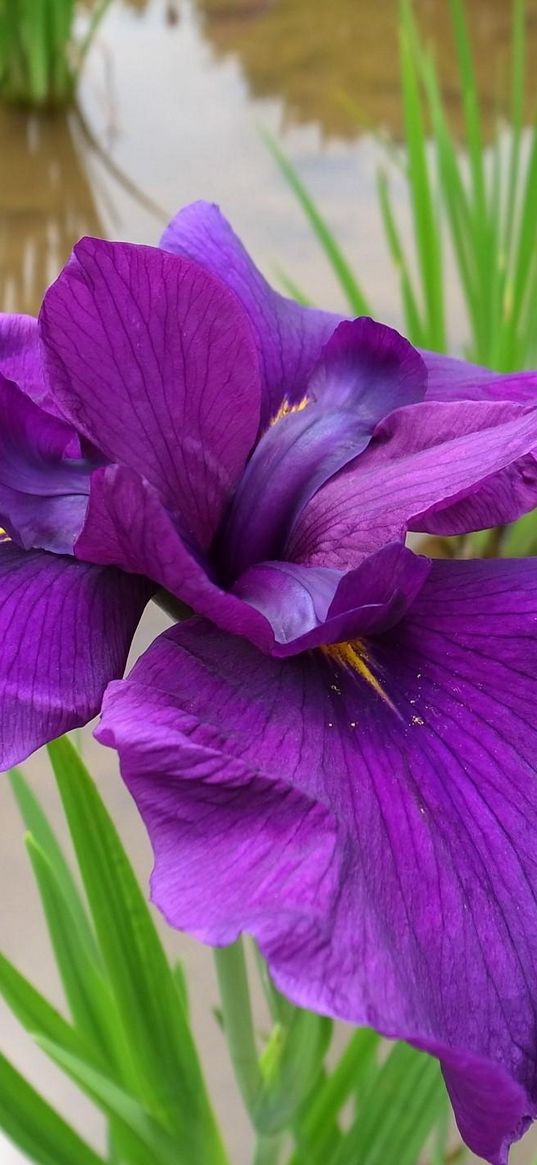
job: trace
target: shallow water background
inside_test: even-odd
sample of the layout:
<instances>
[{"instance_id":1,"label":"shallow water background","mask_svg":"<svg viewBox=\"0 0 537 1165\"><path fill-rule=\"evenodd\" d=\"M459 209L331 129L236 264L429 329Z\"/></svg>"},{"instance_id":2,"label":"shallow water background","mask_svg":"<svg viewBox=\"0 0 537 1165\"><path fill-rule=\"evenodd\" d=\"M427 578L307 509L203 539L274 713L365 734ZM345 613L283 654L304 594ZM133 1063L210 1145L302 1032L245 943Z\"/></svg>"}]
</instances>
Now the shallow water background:
<instances>
[{"instance_id":1,"label":"shallow water background","mask_svg":"<svg viewBox=\"0 0 537 1165\"><path fill-rule=\"evenodd\" d=\"M111 8L91 54L80 92L80 112L47 119L0 109L0 309L34 312L75 240L84 232L153 244L174 209L200 196L219 202L266 274L275 280L277 267L285 269L313 300L326 307L343 307L341 296L301 214L276 169L258 130L263 127L277 137L309 186L354 265L379 317L397 326L401 323L398 292L387 254L375 198L375 174L387 158L378 134L400 134L396 22L397 0L330 0L185 0L177 6L162 0L118 3ZM2 945L8 955L60 1004L61 994L23 847L23 831L6 785L0 785L3 867L1 899ZM192 988L192 1005L207 1072L234 1165L247 1165L252 1152L249 1128L236 1095L220 1033L209 1011L216 998L210 953L168 930L166 944L185 959ZM490 129L506 92L510 14L509 0L469 0L468 7L478 50L478 69ZM89 1137L99 1139L102 1131L91 1107L32 1046L9 1015L1 1011L2 1047ZM84 751L143 878L151 868L148 846L135 811L118 778L114 755L94 742L86 731ZM441 0L416 0L424 26L437 43L442 76L455 119L459 100L446 4ZM26 766L56 819L61 820L45 758L37 756ZM143 649L167 622L151 607L138 634L135 653ZM528 0L530 65L537 62L537 0ZM459 348L464 338L463 314L453 285L453 346ZM395 168L390 170L402 219L409 225L404 186ZM527 1143L512 1154L512 1165L528 1165L535 1157ZM21 1155L0 1145L0 1165L20 1165Z\"/></svg>"}]
</instances>

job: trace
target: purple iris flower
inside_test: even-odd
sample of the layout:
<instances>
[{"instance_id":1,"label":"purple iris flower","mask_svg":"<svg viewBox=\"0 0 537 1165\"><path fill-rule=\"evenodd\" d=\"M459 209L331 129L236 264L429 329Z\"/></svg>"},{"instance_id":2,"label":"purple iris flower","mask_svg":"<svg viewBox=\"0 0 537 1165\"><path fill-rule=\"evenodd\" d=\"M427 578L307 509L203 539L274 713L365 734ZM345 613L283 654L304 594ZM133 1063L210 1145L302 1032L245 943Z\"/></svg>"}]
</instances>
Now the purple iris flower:
<instances>
[{"instance_id":1,"label":"purple iris flower","mask_svg":"<svg viewBox=\"0 0 537 1165\"><path fill-rule=\"evenodd\" d=\"M118 749L124 778L148 826L156 855L152 895L170 922L212 944L230 943L243 929L255 935L279 987L301 1005L399 1036L439 1057L463 1137L476 1152L498 1165L537 1112L537 799L536 762L537 566L534 561L432 562L405 547L407 531L455 534L511 521L537 504L537 375L504 376L417 350L394 331L368 319L348 321L292 303L271 291L216 208L197 203L176 216L158 249L85 239L46 296L39 321L9 315L0 319L0 551L0 762L4 767L98 712L106 688L99 739ZM119 679L142 607L156 590L197 613L159 637L124 681Z\"/></svg>"}]
</instances>

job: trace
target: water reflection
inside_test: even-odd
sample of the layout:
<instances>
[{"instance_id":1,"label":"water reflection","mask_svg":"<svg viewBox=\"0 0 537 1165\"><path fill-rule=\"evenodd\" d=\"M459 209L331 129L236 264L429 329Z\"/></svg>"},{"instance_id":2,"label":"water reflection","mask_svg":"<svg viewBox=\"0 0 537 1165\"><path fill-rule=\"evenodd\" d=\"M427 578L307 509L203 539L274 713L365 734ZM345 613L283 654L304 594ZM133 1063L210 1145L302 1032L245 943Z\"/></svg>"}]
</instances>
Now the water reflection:
<instances>
[{"instance_id":1,"label":"water reflection","mask_svg":"<svg viewBox=\"0 0 537 1165\"><path fill-rule=\"evenodd\" d=\"M88 60L80 96L96 142L90 146L75 115L48 120L0 110L0 156L4 160L0 199L0 309L36 311L44 290L81 234L93 233L153 242L163 221L178 205L202 196L219 200L269 275L278 260L317 301L340 309L339 294L310 240L307 228L258 135L259 122L276 135L285 130L284 144L358 268L367 272L367 287L378 315L400 325L398 298L376 205L375 170L381 155L371 134L359 134L360 127L399 129L400 121L396 33L398 0L378 0L373 7L360 0L331 0L330 5L310 0L124 0L112 5ZM506 88L511 5L504 0L473 0L468 4L481 86L492 118L498 91ZM456 109L459 101L450 46L448 6L435 0L414 0L419 20L438 45L444 85ZM537 0L528 0L528 61L537 55ZM405 217L404 190L399 186L395 192ZM152 197L152 209L139 195L140 187Z\"/></svg>"},{"instance_id":2,"label":"water reflection","mask_svg":"<svg viewBox=\"0 0 537 1165\"><path fill-rule=\"evenodd\" d=\"M42 115L29 115L0 107L0 154L6 161L2 168L2 187L0 203L0 305L3 310L34 312L37 308L43 289L55 276L77 238L86 233L102 234L102 226L82 149L80 125L74 115L49 117Z\"/></svg>"},{"instance_id":3,"label":"water reflection","mask_svg":"<svg viewBox=\"0 0 537 1165\"><path fill-rule=\"evenodd\" d=\"M305 0L196 0L204 34L219 57L233 55L239 58L251 94L257 97L280 97L284 104L284 124L318 123L326 137L354 138L358 127L385 127L397 136L402 126L398 63L397 32L399 0L331 0L329 4ZM476 54L478 80L491 128L508 91L510 27L512 5L505 0L473 0L466 5ZM456 119L460 116L460 97L448 4L439 0L415 0L415 11L422 29L438 48L439 66L444 88ZM528 61L535 61L537 51L537 0L527 0ZM534 109L528 98L527 116L531 117Z\"/></svg>"}]
</instances>

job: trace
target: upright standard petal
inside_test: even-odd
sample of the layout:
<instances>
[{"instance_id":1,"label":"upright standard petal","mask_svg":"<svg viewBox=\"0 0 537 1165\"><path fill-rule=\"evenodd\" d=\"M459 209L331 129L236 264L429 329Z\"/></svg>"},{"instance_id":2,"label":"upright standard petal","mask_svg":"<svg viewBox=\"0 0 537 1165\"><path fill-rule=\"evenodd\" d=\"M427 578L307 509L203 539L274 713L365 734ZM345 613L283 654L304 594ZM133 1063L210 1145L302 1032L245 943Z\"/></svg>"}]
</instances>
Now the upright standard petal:
<instances>
[{"instance_id":1,"label":"upright standard petal","mask_svg":"<svg viewBox=\"0 0 537 1165\"><path fill-rule=\"evenodd\" d=\"M304 399L299 406L285 406L258 443L237 488L220 541L220 560L224 576L233 581L252 564L284 557L283 550L293 526L305 505L322 485L366 448L379 421L396 408L422 400L426 386L426 369L417 351L394 330L365 317L340 324L323 350L309 382Z\"/></svg>"},{"instance_id":2,"label":"upright standard petal","mask_svg":"<svg viewBox=\"0 0 537 1165\"><path fill-rule=\"evenodd\" d=\"M89 490L89 480L93 464L82 457L76 434L67 423L40 408L11 381L0 375L0 525L23 549L40 548L64 554L72 553L74 544L83 524Z\"/></svg>"},{"instance_id":3,"label":"upright standard petal","mask_svg":"<svg viewBox=\"0 0 537 1165\"><path fill-rule=\"evenodd\" d=\"M404 1038L440 1057L463 1136L472 1149L494 1165L506 1165L509 1146L536 1113L537 1043L535 1034L537 934L537 792L534 678L537 665L537 562L438 562L405 618L391 631L370 641L275 661L195 620L166 632L136 665L127 681L109 687L98 737L119 750L123 775L145 818L155 852L153 897L171 923L211 943L230 942L243 929L256 935L279 987L299 1004Z\"/></svg>"},{"instance_id":4,"label":"upright standard petal","mask_svg":"<svg viewBox=\"0 0 537 1165\"><path fill-rule=\"evenodd\" d=\"M39 746L86 722L98 712L106 684L123 673L132 637L151 590L147 581L115 570L78 563L73 559L40 551L24 552L9 541L1 541L0 549L0 770L24 759Z\"/></svg>"},{"instance_id":5,"label":"upright standard petal","mask_svg":"<svg viewBox=\"0 0 537 1165\"><path fill-rule=\"evenodd\" d=\"M347 469L327 483L305 507L296 524L287 547L287 556L295 561L347 570L384 544L403 537L408 530L454 533L482 528L485 511L488 527L519 516L537 504L537 483L534 472L529 473L527 456L537 444L537 408L509 402L426 402L395 412L379 426L368 449ZM506 492L504 472L512 466L518 487ZM453 519L453 529L448 526L450 512Z\"/></svg>"},{"instance_id":6,"label":"upright standard petal","mask_svg":"<svg viewBox=\"0 0 537 1165\"><path fill-rule=\"evenodd\" d=\"M258 357L250 324L235 295L199 265L152 248L87 239L78 244L69 263L45 297L40 321L55 397L64 412L87 438L112 460L137 470L158 489L166 506L180 513L185 536L197 546L207 548L244 466L258 428L260 400Z\"/></svg>"},{"instance_id":7,"label":"upright standard petal","mask_svg":"<svg viewBox=\"0 0 537 1165\"><path fill-rule=\"evenodd\" d=\"M310 375L324 345L342 318L338 315L301 306L274 291L255 266L239 239L216 205L200 201L183 208L172 220L159 243L164 250L194 259L219 277L234 291L245 307L255 332L263 370L264 388L261 416L262 428L275 415L284 399L293 404L301 400L305 392Z\"/></svg>"}]
</instances>

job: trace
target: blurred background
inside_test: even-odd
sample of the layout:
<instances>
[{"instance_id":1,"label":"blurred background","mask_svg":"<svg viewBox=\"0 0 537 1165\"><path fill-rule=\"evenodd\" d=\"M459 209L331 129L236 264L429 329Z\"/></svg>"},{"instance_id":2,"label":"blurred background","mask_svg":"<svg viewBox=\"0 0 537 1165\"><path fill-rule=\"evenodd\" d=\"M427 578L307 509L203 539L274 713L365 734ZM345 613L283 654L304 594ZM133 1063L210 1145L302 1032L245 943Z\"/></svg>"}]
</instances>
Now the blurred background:
<instances>
[{"instance_id":1,"label":"blurred background","mask_svg":"<svg viewBox=\"0 0 537 1165\"><path fill-rule=\"evenodd\" d=\"M283 269L317 305L336 309L344 307L342 291L260 131L268 131L301 175L384 322L403 327L401 301L377 199L376 177L379 164L388 171L403 240L410 241L411 211L397 156L403 129L399 74L397 0L202 0L118 0L108 5L88 52L75 101L64 109L34 111L16 101L0 105L0 310L37 313L43 293L81 235L89 234L153 244L177 207L200 197L218 202L267 277L277 284ZM60 1004L61 994L23 844L23 828L6 784L0 787L3 866L1 889L2 946L8 956ZM168 932L165 943L184 957L192 984L192 1004L210 1085L235 1165L246 1165L251 1151L249 1127L237 1097L218 1027L210 1011L217 997L208 952ZM467 6L484 117L485 146L509 83L510 3L506 0L470 0ZM2 1047L18 1065L96 1144L102 1134L96 1113L34 1047L5 1009L1 1011ZM113 755L95 744L87 730L83 750L143 879L151 868L148 846L134 809L120 783ZM461 117L461 94L447 4L440 0L416 0L414 8L425 37L436 47L442 89L456 129ZM445 290L450 307L450 346L459 350L467 327L460 292L447 260ZM26 769L62 828L46 760L37 755ZM537 0L527 0L527 48L530 82L537 73ZM153 608L141 627L133 654L143 649L167 621ZM0 1139L0 1165L19 1165L23 1157ZM536 1140L513 1153L513 1165L534 1161ZM92 18L92 7L81 3L76 19L82 37ZM536 94L529 90L523 116L530 121Z\"/></svg>"}]
</instances>

